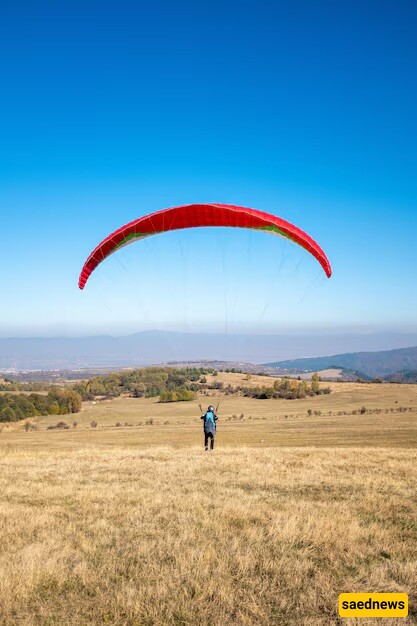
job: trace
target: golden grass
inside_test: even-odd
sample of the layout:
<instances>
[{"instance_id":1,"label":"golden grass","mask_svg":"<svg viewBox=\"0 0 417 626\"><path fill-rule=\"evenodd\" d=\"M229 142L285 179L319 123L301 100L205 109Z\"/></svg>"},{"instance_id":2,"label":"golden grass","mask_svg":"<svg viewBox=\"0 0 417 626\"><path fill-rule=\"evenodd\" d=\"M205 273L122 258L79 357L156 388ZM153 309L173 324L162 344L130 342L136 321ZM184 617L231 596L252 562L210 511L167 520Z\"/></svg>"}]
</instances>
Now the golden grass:
<instances>
[{"instance_id":1,"label":"golden grass","mask_svg":"<svg viewBox=\"0 0 417 626\"><path fill-rule=\"evenodd\" d=\"M380 623L410 625L417 621L417 390L414 386L335 384L332 395L293 401L266 401L229 397L221 398L219 430L214 453L202 451L201 425L195 403L159 404L153 399L139 400L123 398L110 402L88 403L75 418L78 428L60 432L45 429L60 418L50 416L33 420L40 430L24 432L18 423L0 433L0 625L177 625L202 626L279 624L283 626L372 625L376 620L342 620L337 617L337 594L350 591L399 591L409 593L411 614L407 619L385 620ZM384 409L380 414L337 415L363 407ZM308 408L323 411L321 416L307 416ZM89 428L91 419L99 422L96 429ZM401 405L412 411L395 412ZM116 422L134 424L115 428Z\"/></svg>"},{"instance_id":2,"label":"golden grass","mask_svg":"<svg viewBox=\"0 0 417 626\"><path fill-rule=\"evenodd\" d=\"M413 611L416 605L417 477L417 453L411 450L373 449L224 449L203 455L199 449L176 450L162 447L151 449L80 449L74 452L22 452L2 450L1 460L0 620L5 624L261 624L339 624L336 614L337 595L345 591L400 591L409 593ZM413 624L412 618L397 623Z\"/></svg>"}]
</instances>

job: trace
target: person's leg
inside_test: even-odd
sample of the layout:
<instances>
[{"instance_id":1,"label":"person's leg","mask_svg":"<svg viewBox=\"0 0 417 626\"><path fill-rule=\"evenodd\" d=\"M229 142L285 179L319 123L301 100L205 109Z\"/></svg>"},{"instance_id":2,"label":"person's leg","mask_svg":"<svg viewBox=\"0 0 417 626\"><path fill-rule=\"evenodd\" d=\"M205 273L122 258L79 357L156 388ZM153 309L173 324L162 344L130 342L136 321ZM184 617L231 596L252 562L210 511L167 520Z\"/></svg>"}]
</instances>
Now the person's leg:
<instances>
[{"instance_id":1,"label":"person's leg","mask_svg":"<svg viewBox=\"0 0 417 626\"><path fill-rule=\"evenodd\" d=\"M214 434L211 434L211 443L210 445L212 451L214 448Z\"/></svg>"},{"instance_id":2,"label":"person's leg","mask_svg":"<svg viewBox=\"0 0 417 626\"><path fill-rule=\"evenodd\" d=\"M204 434L205 440L205 450L208 450L208 440L209 434L205 432Z\"/></svg>"}]
</instances>

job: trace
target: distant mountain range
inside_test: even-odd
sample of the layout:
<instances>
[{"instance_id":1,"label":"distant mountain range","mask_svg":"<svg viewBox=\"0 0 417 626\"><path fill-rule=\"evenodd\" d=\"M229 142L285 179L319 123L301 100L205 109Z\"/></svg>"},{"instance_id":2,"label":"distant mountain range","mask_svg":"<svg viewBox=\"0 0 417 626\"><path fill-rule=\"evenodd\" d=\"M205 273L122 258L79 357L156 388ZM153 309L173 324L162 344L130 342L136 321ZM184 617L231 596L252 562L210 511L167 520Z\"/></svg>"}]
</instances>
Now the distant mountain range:
<instances>
[{"instance_id":1,"label":"distant mountain range","mask_svg":"<svg viewBox=\"0 0 417 626\"><path fill-rule=\"evenodd\" d=\"M290 370L303 372L310 371L319 371L334 367L355 372L359 377L368 378L378 377L392 379L394 374L399 382L414 382L413 377L417 378L416 374L417 368L417 347L411 347L383 351L348 353L324 357L294 359L272 362L263 364L269 367L285 368Z\"/></svg>"},{"instance_id":2,"label":"distant mountain range","mask_svg":"<svg viewBox=\"0 0 417 626\"><path fill-rule=\"evenodd\" d=\"M0 372L43 370L65 370L131 367L170 362L199 361L219 361L246 364L271 364L304 370L311 369L325 369L334 366L349 370L354 370L370 376L379 376L406 370L417 369L416 348L405 348L410 345L417 345L417 334L384 333L366 334L329 333L258 335L250 334L192 333L168 332L155 330L118 337L111 336L16 338L0 338ZM402 348L384 353L378 351L390 348ZM340 356L330 358L325 354L335 354ZM365 349L373 352L354 352ZM300 360L300 355L308 358Z\"/></svg>"}]
</instances>

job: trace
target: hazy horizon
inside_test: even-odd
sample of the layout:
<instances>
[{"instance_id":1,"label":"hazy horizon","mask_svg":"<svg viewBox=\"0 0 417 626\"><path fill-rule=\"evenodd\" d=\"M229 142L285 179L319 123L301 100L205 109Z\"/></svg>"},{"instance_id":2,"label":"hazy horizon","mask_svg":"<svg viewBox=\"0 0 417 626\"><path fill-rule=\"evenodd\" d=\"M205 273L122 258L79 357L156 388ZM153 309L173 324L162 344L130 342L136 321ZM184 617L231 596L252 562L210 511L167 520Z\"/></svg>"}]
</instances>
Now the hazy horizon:
<instances>
[{"instance_id":1,"label":"hazy horizon","mask_svg":"<svg viewBox=\"0 0 417 626\"><path fill-rule=\"evenodd\" d=\"M203 333L191 333L147 331L122 336L102 335L79 337L42 337L0 338L0 371L81 369L99 367L131 367L183 361L223 361L258 364L297 359L319 357L361 352L376 352L417 346L417 333L402 334L394 333L354 334L296 334L286 333L270 335Z\"/></svg>"},{"instance_id":2,"label":"hazy horizon","mask_svg":"<svg viewBox=\"0 0 417 626\"><path fill-rule=\"evenodd\" d=\"M87 329L83 332L73 332L57 327L43 331L31 332L27 329L21 332L9 333L0 331L0 339L10 339L77 338L106 337L120 338L144 334L161 334L210 335L239 336L246 335L263 337L264 336L295 336L299 337L306 336L312 336L329 337L329 341L333 336L354 337L413 337L417 337L417 328L408 328L403 330L360 327L356 328L347 328L343 327L325 328L320 327L312 328L297 328L257 329L236 329L226 332L221 328L188 328L184 329L178 328L171 329L154 327L141 329L134 328L128 329L119 328L111 329Z\"/></svg>"}]
</instances>

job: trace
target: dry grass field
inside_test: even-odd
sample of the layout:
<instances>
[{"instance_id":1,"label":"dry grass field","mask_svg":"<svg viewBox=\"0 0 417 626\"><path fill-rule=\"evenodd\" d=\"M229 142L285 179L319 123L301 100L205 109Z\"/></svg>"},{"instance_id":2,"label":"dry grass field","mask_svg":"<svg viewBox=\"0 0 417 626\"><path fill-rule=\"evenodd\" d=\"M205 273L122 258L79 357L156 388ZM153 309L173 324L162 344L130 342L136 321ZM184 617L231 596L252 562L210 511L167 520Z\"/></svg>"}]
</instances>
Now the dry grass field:
<instances>
[{"instance_id":1,"label":"dry grass field","mask_svg":"<svg viewBox=\"0 0 417 626\"><path fill-rule=\"evenodd\" d=\"M201 444L201 427L198 404L219 403L219 444L223 447L246 445L252 447L293 446L375 446L417 448L417 385L337 383L322 383L332 388L332 394L296 400L261 400L231 396L220 396L213 390L209 396L201 395L196 402L160 404L157 398L139 399L124 397L109 401L86 402L81 413L62 417L71 426L74 420L78 426L67 431L45 430L61 418L50 416L31 420L40 430L24 433L21 424L3 425L3 431L0 435L0 446L22 450L72 448L91 446L140 446L167 445L171 447L188 447ZM267 377L255 377L245 382L245 375L220 373L216 380L226 383L260 385L272 384ZM90 428L91 421L98 423L95 429ZM363 407L368 411L363 414L359 413Z\"/></svg>"},{"instance_id":2,"label":"dry grass field","mask_svg":"<svg viewBox=\"0 0 417 626\"><path fill-rule=\"evenodd\" d=\"M126 398L85 404L82 413L62 418L70 425L76 419L77 427L62 431L46 429L58 419L51 416L32 420L39 430L24 431L20 423L4 428L0 436L0 624L45 625L257 625L310 626L348 624L417 624L417 386L331 383L333 394L300 400L259 400L231 397L199 397L201 403L220 401L220 419L215 452L203 452L201 427L196 403L159 404L155 400ZM404 620L343 620L337 617L337 594L349 591L401 591L410 594L410 616ZM243 374L218 374L220 379L242 383Z\"/></svg>"}]
</instances>

